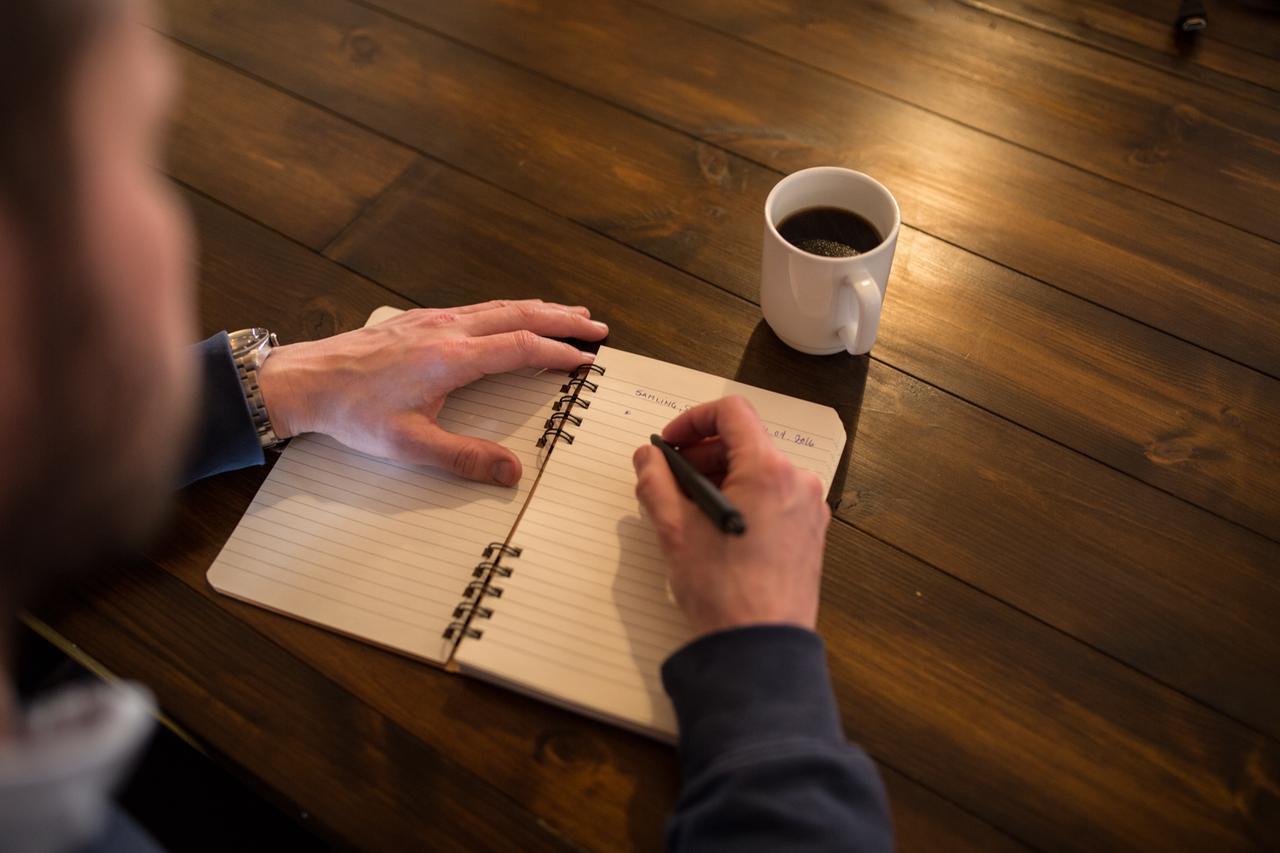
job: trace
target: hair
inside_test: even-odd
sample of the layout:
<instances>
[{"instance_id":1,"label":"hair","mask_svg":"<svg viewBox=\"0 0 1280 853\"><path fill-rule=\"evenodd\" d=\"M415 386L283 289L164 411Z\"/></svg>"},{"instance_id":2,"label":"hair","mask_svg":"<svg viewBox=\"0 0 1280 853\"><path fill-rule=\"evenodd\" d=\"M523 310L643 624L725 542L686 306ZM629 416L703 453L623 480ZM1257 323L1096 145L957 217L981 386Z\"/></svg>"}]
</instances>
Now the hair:
<instances>
[{"instance_id":1,"label":"hair","mask_svg":"<svg viewBox=\"0 0 1280 853\"><path fill-rule=\"evenodd\" d=\"M0 478L0 596L10 608L47 583L50 568L80 565L101 539L84 526L93 516L93 497L85 492L85 470L92 470L93 442L83 434L81 397L95 352L104 344L100 295L91 285L83 244L72 108L73 89L83 59L108 20L121 12L121 3L108 0L6 0L0 7L0 137L0 207L18 253L20 281L0 281L0 286L12 289L10 302L20 313L22 352L17 353L31 390L25 405L8 405L4 415L24 442Z\"/></svg>"}]
</instances>

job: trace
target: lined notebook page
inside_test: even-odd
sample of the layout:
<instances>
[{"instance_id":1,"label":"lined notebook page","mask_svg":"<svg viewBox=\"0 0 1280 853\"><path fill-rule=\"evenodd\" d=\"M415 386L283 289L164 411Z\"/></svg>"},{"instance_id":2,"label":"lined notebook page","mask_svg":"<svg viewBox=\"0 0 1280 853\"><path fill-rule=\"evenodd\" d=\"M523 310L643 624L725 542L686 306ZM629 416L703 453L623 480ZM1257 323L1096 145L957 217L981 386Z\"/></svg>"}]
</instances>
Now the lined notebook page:
<instances>
[{"instance_id":1,"label":"lined notebook page","mask_svg":"<svg viewBox=\"0 0 1280 853\"><path fill-rule=\"evenodd\" d=\"M513 568L512 576L497 582L504 594L486 600L494 615L475 624L485 632L480 640L465 639L455 657L466 671L513 685L593 715L651 733L670 736L675 732L674 714L660 684L660 663L691 638L685 619L669 596L664 562L652 528L635 499L631 453L681 411L700 402L735 393L752 400L776 443L798 466L818 473L829 489L846 436L835 410L604 346L595 362L606 369L595 393L583 393L591 407L574 411L583 418L572 444L557 443L512 541L524 549L519 559L503 563Z\"/></svg>"},{"instance_id":2,"label":"lined notebook page","mask_svg":"<svg viewBox=\"0 0 1280 853\"><path fill-rule=\"evenodd\" d=\"M449 431L495 440L515 452L525 467L521 483L514 489L471 482L439 470L394 463L357 453L324 436L307 436L291 441L207 574L217 591L372 643L438 663L445 662L454 644L442 637L487 543L505 541L532 487L540 461L536 443L565 375L527 371L489 377L452 393L438 419ZM381 308L369 322L385 317Z\"/></svg>"}]
</instances>

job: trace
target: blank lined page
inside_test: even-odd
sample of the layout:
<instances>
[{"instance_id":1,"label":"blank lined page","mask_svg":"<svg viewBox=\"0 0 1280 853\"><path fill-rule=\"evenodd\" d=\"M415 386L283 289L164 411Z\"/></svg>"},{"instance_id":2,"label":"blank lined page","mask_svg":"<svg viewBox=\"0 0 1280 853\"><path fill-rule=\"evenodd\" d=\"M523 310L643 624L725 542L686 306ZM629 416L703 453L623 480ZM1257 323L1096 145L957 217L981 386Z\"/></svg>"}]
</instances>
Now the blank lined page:
<instances>
[{"instance_id":1,"label":"blank lined page","mask_svg":"<svg viewBox=\"0 0 1280 853\"><path fill-rule=\"evenodd\" d=\"M486 378L451 394L438 419L449 431L493 440L514 451L525 467L521 483L514 489L471 482L440 470L391 462L355 452L325 436L305 436L291 441L207 574L217 591L376 644L442 664L454 645L442 637L487 543L505 541L532 487L540 460L536 444L565 376L529 370Z\"/></svg>"},{"instance_id":2,"label":"blank lined page","mask_svg":"<svg viewBox=\"0 0 1280 853\"><path fill-rule=\"evenodd\" d=\"M680 412L700 402L736 393L753 401L775 442L798 466L818 473L829 489L846 436L835 410L604 346L595 362L606 369L595 393L585 392L590 408L573 410L584 419L571 444L557 443L512 541L524 551L512 562L513 576L498 582L504 592L500 599L486 599L494 615L475 624L484 631L482 638L463 642L456 657L467 671L514 685L577 709L654 734L674 735L674 715L660 683L660 664L692 637L684 617L670 597L664 562L652 528L635 499L631 454Z\"/></svg>"}]
</instances>

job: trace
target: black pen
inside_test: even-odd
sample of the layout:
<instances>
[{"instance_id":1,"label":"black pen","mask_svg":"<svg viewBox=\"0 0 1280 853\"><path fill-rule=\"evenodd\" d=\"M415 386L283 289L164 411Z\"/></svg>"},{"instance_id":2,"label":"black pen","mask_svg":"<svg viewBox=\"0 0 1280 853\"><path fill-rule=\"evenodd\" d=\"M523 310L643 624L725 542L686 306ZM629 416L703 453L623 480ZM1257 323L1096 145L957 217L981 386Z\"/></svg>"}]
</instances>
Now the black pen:
<instances>
[{"instance_id":1,"label":"black pen","mask_svg":"<svg viewBox=\"0 0 1280 853\"><path fill-rule=\"evenodd\" d=\"M661 450L679 485L686 496L693 500L722 532L740 535L746 532L745 522L740 511L732 505L714 484L699 472L670 445L657 434L652 434L650 439L652 444Z\"/></svg>"}]
</instances>

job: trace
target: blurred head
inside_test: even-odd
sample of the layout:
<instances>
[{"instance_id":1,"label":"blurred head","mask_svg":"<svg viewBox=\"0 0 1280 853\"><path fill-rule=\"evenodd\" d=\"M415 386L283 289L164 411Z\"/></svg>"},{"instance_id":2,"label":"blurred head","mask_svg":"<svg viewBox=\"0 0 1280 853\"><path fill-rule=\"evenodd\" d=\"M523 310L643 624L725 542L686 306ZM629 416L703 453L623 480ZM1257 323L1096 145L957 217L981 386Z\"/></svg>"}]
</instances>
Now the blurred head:
<instances>
[{"instance_id":1,"label":"blurred head","mask_svg":"<svg viewBox=\"0 0 1280 853\"><path fill-rule=\"evenodd\" d=\"M172 488L184 442L193 381L184 345L193 339L190 228L164 177L156 172L174 76L161 41L146 25L150 11L141 0L6 0L0 7L0 600L20 600L103 549L128 542L150 529Z\"/></svg>"}]
</instances>

